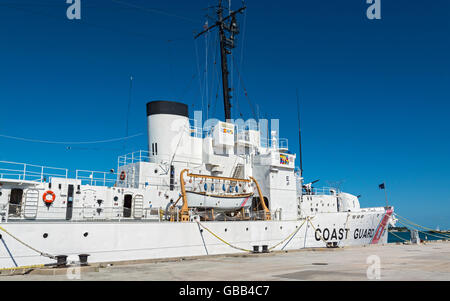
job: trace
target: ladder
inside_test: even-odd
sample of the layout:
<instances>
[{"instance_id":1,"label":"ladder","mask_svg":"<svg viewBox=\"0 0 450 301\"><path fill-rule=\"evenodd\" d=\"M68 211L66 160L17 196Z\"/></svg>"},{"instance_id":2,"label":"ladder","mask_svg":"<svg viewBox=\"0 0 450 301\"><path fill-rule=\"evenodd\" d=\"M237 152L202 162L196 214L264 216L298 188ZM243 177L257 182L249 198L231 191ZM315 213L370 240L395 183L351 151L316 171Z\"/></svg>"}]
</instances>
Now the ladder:
<instances>
[{"instance_id":1,"label":"ladder","mask_svg":"<svg viewBox=\"0 0 450 301\"><path fill-rule=\"evenodd\" d=\"M28 219L35 219L37 215L39 196L39 191L35 189L30 189L26 191L25 198L24 213L24 217Z\"/></svg>"},{"instance_id":2,"label":"ladder","mask_svg":"<svg viewBox=\"0 0 450 301\"><path fill-rule=\"evenodd\" d=\"M137 195L134 197L133 208L133 215L135 219L140 219L143 217L143 213L144 199L142 195Z\"/></svg>"},{"instance_id":3,"label":"ladder","mask_svg":"<svg viewBox=\"0 0 450 301\"><path fill-rule=\"evenodd\" d=\"M241 164L237 164L233 172L232 177L233 178L243 178L243 165Z\"/></svg>"}]
</instances>

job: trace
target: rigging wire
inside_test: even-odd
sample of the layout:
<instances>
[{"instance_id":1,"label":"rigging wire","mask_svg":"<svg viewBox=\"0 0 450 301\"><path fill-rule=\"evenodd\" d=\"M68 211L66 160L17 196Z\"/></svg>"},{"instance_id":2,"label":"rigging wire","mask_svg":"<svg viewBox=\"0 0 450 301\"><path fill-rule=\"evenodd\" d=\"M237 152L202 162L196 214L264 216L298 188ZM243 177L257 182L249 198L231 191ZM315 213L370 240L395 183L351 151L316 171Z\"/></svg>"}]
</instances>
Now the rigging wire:
<instances>
[{"instance_id":1,"label":"rigging wire","mask_svg":"<svg viewBox=\"0 0 450 301\"><path fill-rule=\"evenodd\" d=\"M242 77L241 76L240 71L239 73L239 68L236 68L236 72L240 81L241 81L241 84L244 91L244 94L247 100L251 110L254 118L256 119L254 120L259 120L258 116L255 111L255 109L248 95L247 88L246 90L245 85ZM233 61L234 61L234 57L235 56L231 55Z\"/></svg>"},{"instance_id":2,"label":"rigging wire","mask_svg":"<svg viewBox=\"0 0 450 301\"><path fill-rule=\"evenodd\" d=\"M133 76L130 76L130 80L129 93L128 105L126 119L126 130L125 137L128 137L129 127L129 117L131 105L132 89ZM124 144L124 149L125 147L125 142Z\"/></svg>"},{"instance_id":3,"label":"rigging wire","mask_svg":"<svg viewBox=\"0 0 450 301\"><path fill-rule=\"evenodd\" d=\"M125 137L115 138L103 140L91 141L65 141L67 142L61 141L56 141L42 140L25 138L6 135L0 134L0 137L3 138L21 141L26 142L38 143L49 144L64 144L69 145L69 144L73 145L90 144L108 143L131 139L139 136L143 135L143 133L139 133L131 136Z\"/></svg>"},{"instance_id":4,"label":"rigging wire","mask_svg":"<svg viewBox=\"0 0 450 301\"><path fill-rule=\"evenodd\" d=\"M210 87L211 87L210 91L210 95L207 95L208 99L208 110L210 110L211 105L211 101L213 98L213 96L215 84L216 79L219 80L217 68L217 57L218 41L218 37L217 34L213 45L215 45L214 51L213 62L211 69L212 76L211 83ZM215 108L214 110L214 112L213 117L215 113ZM217 78L216 76L217 74Z\"/></svg>"},{"instance_id":5,"label":"rigging wire","mask_svg":"<svg viewBox=\"0 0 450 301\"><path fill-rule=\"evenodd\" d=\"M152 39L156 39L161 40L161 38L156 36L152 36L141 33L125 30L118 28L113 28L105 26L92 23L85 21L85 19L80 19L82 20L77 20L77 24L81 24L83 25L101 29L117 33L123 33L121 34L131 35L142 38L147 39L145 40ZM6 7L36 15L55 18L61 21L61 16L36 10L9 4L7 3L0 3L0 6ZM176 40L181 40L180 38Z\"/></svg>"},{"instance_id":6,"label":"rigging wire","mask_svg":"<svg viewBox=\"0 0 450 301\"><path fill-rule=\"evenodd\" d=\"M247 13L248 12L244 11L244 17L242 34L241 45L241 55L239 64L239 68L243 69L242 65L243 65L244 47L245 36L246 28L246 23ZM238 93L240 90L240 86L241 82L239 81L238 81L236 93L235 98L236 96L236 103L239 99L238 100L239 95Z\"/></svg>"},{"instance_id":7,"label":"rigging wire","mask_svg":"<svg viewBox=\"0 0 450 301\"><path fill-rule=\"evenodd\" d=\"M202 113L204 110L204 95L202 85L202 75L200 71L200 67L198 51L197 46L196 40L194 38L194 42L195 52L196 56L197 68L199 83L201 98L201 104L202 102L201 108Z\"/></svg>"},{"instance_id":8,"label":"rigging wire","mask_svg":"<svg viewBox=\"0 0 450 301\"><path fill-rule=\"evenodd\" d=\"M181 94L180 99L183 99L186 94L190 88L196 76L196 74L194 73L190 80L184 89Z\"/></svg>"},{"instance_id":9,"label":"rigging wire","mask_svg":"<svg viewBox=\"0 0 450 301\"><path fill-rule=\"evenodd\" d=\"M205 77L205 95L207 104L206 113L206 118L208 121L209 115L208 117L209 111L209 101L208 94L209 96L208 89L208 40L209 32L206 32L205 35L205 73L204 71ZM208 20L206 20L205 27L206 28L208 28Z\"/></svg>"},{"instance_id":10,"label":"rigging wire","mask_svg":"<svg viewBox=\"0 0 450 301\"><path fill-rule=\"evenodd\" d=\"M152 8L148 8L140 6L126 2L117 0L111 0L112 2L126 6L142 11L146 12L159 14L172 17L195 23L198 23L198 21L187 17L178 15L176 14L170 13L157 9Z\"/></svg>"}]
</instances>

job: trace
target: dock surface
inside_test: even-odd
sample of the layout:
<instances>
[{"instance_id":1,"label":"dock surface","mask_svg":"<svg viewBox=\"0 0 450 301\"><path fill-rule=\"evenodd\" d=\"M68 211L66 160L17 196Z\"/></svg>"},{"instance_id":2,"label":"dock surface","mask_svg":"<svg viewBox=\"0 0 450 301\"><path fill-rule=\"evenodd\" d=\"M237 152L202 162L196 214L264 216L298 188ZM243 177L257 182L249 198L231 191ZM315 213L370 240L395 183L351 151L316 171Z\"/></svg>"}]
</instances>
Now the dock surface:
<instances>
[{"instance_id":1,"label":"dock surface","mask_svg":"<svg viewBox=\"0 0 450 301\"><path fill-rule=\"evenodd\" d=\"M144 280L155 281L286 281L313 280L378 280L391 280L409 281L422 280L450 280L450 242L431 242L420 245L391 244L360 247L353 247L330 249L312 249L264 254L244 254L213 256L192 259L190 258L167 261L128 263L115 263L111 266L94 264L88 269L81 270L79 279L69 279L66 273L50 275L44 271L40 272L36 270L27 275L1 276L1 281L13 280L68 281L93 281L97 280L108 281L140 281ZM376 274L377 257L379 261L379 274Z\"/></svg>"}]
</instances>

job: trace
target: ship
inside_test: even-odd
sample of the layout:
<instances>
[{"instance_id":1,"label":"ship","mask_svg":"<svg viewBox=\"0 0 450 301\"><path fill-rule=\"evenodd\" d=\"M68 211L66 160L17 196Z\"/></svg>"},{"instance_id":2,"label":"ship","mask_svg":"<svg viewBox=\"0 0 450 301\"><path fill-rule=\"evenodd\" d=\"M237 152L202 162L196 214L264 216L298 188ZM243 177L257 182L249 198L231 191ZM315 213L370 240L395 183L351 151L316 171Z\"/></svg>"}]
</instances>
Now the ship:
<instances>
[{"instance_id":1,"label":"ship","mask_svg":"<svg viewBox=\"0 0 450 301\"><path fill-rule=\"evenodd\" d=\"M5 161L0 163L0 268L9 268L40 265L54 265L65 261L73 263L88 259L92 263L171 258L249 252L254 253L296 250L306 248L328 248L387 243L388 225L393 223L393 206L384 206L367 208L361 207L359 197L334 187L315 188L315 182L305 183L302 169L295 166L297 155L290 151L287 139L280 138L279 131L250 126L232 120L231 115L228 57L231 53L239 31L238 16L245 10L245 6L233 11L224 9L219 0L216 22L199 33L196 38L207 32L218 31L220 45L223 99L225 118L207 126L197 115L192 118L187 104L177 100L152 100L146 104L149 148L118 156L117 169L105 172L69 169Z\"/></svg>"}]
</instances>

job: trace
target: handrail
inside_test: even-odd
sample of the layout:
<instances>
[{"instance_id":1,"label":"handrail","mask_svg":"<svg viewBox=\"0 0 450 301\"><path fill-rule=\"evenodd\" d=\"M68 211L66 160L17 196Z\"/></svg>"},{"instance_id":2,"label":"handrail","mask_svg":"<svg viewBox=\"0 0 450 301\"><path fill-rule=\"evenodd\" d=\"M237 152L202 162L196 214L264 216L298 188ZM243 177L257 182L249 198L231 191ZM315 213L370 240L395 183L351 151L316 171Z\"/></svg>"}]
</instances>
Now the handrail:
<instances>
[{"instance_id":1,"label":"handrail","mask_svg":"<svg viewBox=\"0 0 450 301\"><path fill-rule=\"evenodd\" d=\"M26 181L43 182L45 177L53 177L68 178L69 169L60 168L23 163L7 161L0 161L0 179L16 179L22 181Z\"/></svg>"}]
</instances>

